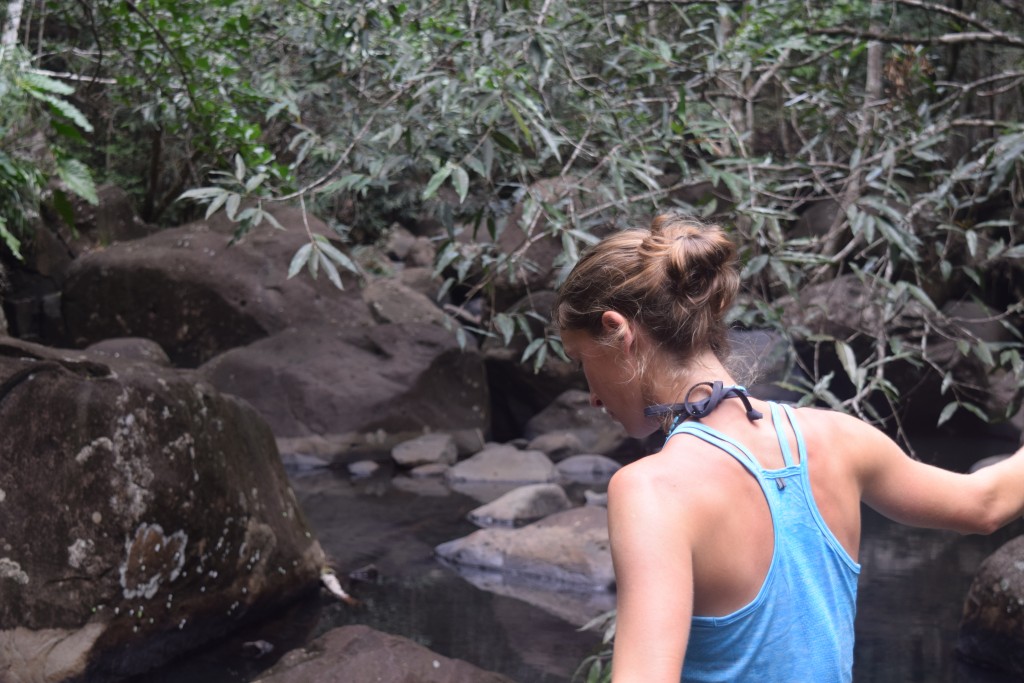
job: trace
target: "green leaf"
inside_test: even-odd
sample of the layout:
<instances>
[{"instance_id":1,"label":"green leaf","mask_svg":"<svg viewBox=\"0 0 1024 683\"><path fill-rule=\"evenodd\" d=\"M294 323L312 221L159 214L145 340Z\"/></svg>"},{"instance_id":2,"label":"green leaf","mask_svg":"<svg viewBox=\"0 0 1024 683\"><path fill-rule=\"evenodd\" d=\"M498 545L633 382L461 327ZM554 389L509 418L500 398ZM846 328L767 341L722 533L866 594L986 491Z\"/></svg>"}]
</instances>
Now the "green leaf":
<instances>
[{"instance_id":1,"label":"green leaf","mask_svg":"<svg viewBox=\"0 0 1024 683\"><path fill-rule=\"evenodd\" d=\"M178 198L179 200L184 199L190 199L199 200L210 199L227 193L227 191L220 187L210 186L208 187L196 188L183 192Z\"/></svg>"},{"instance_id":2,"label":"green leaf","mask_svg":"<svg viewBox=\"0 0 1024 683\"><path fill-rule=\"evenodd\" d=\"M57 213L68 227L74 228L75 222L74 208L67 196L66 193L56 188L53 194L53 206Z\"/></svg>"},{"instance_id":3,"label":"green leaf","mask_svg":"<svg viewBox=\"0 0 1024 683\"><path fill-rule=\"evenodd\" d=\"M317 247L329 260L354 273L359 273L359 270L355 263L346 255L331 244L325 236L321 235L315 235Z\"/></svg>"},{"instance_id":4,"label":"green leaf","mask_svg":"<svg viewBox=\"0 0 1024 683\"><path fill-rule=\"evenodd\" d=\"M460 203L464 202L468 193L469 185L469 179L468 174L462 166L454 165L451 172L453 184L459 197Z\"/></svg>"},{"instance_id":5,"label":"green leaf","mask_svg":"<svg viewBox=\"0 0 1024 683\"><path fill-rule=\"evenodd\" d=\"M229 194L228 192L219 188L215 188L221 191L219 194L213 196L213 198L209 205L205 214L206 221L223 206L228 198Z\"/></svg>"},{"instance_id":6,"label":"green leaf","mask_svg":"<svg viewBox=\"0 0 1024 683\"><path fill-rule=\"evenodd\" d=\"M501 131L492 130L490 134L492 139L500 146L518 155L522 155L522 150L516 141Z\"/></svg>"},{"instance_id":7,"label":"green leaf","mask_svg":"<svg viewBox=\"0 0 1024 683\"><path fill-rule=\"evenodd\" d=\"M512 318L508 315L504 313L498 313L493 319L494 324L502 336L504 345L508 346L514 334L515 328L515 324Z\"/></svg>"},{"instance_id":8,"label":"green leaf","mask_svg":"<svg viewBox=\"0 0 1024 683\"><path fill-rule=\"evenodd\" d=\"M43 74L32 72L22 72L17 79L20 85L30 92L42 92L51 93L57 95L67 96L74 93L74 88L62 82L49 77Z\"/></svg>"},{"instance_id":9,"label":"green leaf","mask_svg":"<svg viewBox=\"0 0 1024 683\"><path fill-rule=\"evenodd\" d=\"M12 253L19 261L23 261L24 259L20 251L20 241L7 229L5 220L1 214L0 217L0 238Z\"/></svg>"},{"instance_id":10,"label":"green leaf","mask_svg":"<svg viewBox=\"0 0 1024 683\"><path fill-rule=\"evenodd\" d=\"M345 290L337 268L331 258L323 258L322 262L324 270L327 274L328 278L335 287L340 290ZM319 243L318 247L322 250L324 245Z\"/></svg>"},{"instance_id":11,"label":"green leaf","mask_svg":"<svg viewBox=\"0 0 1024 683\"><path fill-rule=\"evenodd\" d=\"M287 276L288 280L292 278L308 263L313 247L313 242L307 242L300 247L295 253L290 263Z\"/></svg>"},{"instance_id":12,"label":"green leaf","mask_svg":"<svg viewBox=\"0 0 1024 683\"><path fill-rule=\"evenodd\" d=\"M66 117L71 120L83 130L87 132L93 132L93 128L83 113L76 107L67 101L46 93L42 93L29 90L28 93L35 98L50 104L53 108Z\"/></svg>"},{"instance_id":13,"label":"green leaf","mask_svg":"<svg viewBox=\"0 0 1024 683\"><path fill-rule=\"evenodd\" d=\"M422 194L422 199L426 200L434 196L434 195L446 179L449 177L453 170L452 164L445 164L431 177Z\"/></svg>"},{"instance_id":14,"label":"green leaf","mask_svg":"<svg viewBox=\"0 0 1024 683\"><path fill-rule=\"evenodd\" d=\"M529 343L525 349L520 360L520 362L524 363L531 357L544 345L545 341L544 337L538 337Z\"/></svg>"},{"instance_id":15,"label":"green leaf","mask_svg":"<svg viewBox=\"0 0 1024 683\"><path fill-rule=\"evenodd\" d=\"M98 204L97 190L91 173L84 163L76 159L70 158L58 159L57 174L66 185L70 191L94 205Z\"/></svg>"}]
</instances>

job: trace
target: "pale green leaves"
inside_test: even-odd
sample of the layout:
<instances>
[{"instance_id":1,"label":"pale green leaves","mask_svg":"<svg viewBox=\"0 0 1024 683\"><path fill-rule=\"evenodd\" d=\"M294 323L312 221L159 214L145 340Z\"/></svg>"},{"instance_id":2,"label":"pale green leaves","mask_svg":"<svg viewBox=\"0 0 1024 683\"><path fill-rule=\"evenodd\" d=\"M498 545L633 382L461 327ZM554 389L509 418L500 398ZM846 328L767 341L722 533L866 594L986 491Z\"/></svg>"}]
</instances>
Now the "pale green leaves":
<instances>
[{"instance_id":1,"label":"pale green leaves","mask_svg":"<svg viewBox=\"0 0 1024 683\"><path fill-rule=\"evenodd\" d=\"M426 200L434 196L447 179L451 178L452 185L458 195L460 203L464 202L469 192L469 176L466 170L460 165L448 161L432 175L422 193L422 198Z\"/></svg>"},{"instance_id":2,"label":"pale green leaves","mask_svg":"<svg viewBox=\"0 0 1024 683\"><path fill-rule=\"evenodd\" d=\"M360 272L358 266L346 255L332 244L325 236L316 234L311 241L305 244L297 250L292 259L288 271L288 279L293 278L305 267L313 278L317 279L321 266L332 284L339 289L345 289L338 268L342 268L356 274Z\"/></svg>"}]
</instances>

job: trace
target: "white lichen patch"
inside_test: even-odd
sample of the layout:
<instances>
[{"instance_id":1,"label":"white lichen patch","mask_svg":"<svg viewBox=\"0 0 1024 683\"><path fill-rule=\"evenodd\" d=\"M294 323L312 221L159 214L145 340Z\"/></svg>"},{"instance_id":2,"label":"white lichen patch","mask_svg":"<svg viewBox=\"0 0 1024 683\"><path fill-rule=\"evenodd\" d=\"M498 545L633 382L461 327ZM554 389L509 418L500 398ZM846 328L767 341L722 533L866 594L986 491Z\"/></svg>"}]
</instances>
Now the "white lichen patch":
<instances>
[{"instance_id":1,"label":"white lichen patch","mask_svg":"<svg viewBox=\"0 0 1024 683\"><path fill-rule=\"evenodd\" d=\"M6 557L0 558L0 580L5 579L11 580L21 585L27 585L29 582L29 576L21 568L19 563Z\"/></svg>"},{"instance_id":2,"label":"white lichen patch","mask_svg":"<svg viewBox=\"0 0 1024 683\"><path fill-rule=\"evenodd\" d=\"M68 565L76 569L81 568L85 559L94 551L95 544L91 539L87 540L78 538L68 548Z\"/></svg>"},{"instance_id":3,"label":"white lichen patch","mask_svg":"<svg viewBox=\"0 0 1024 683\"><path fill-rule=\"evenodd\" d=\"M2 489L0 489L0 503L4 502L6 498L6 492Z\"/></svg>"},{"instance_id":4,"label":"white lichen patch","mask_svg":"<svg viewBox=\"0 0 1024 683\"><path fill-rule=\"evenodd\" d=\"M148 488L154 479L154 474L148 465L145 429L140 424L148 421L144 414L127 413L118 420L113 439L113 474L111 481L114 490L119 492L110 498L111 507L118 513L137 521L145 512L152 495Z\"/></svg>"},{"instance_id":5,"label":"white lichen patch","mask_svg":"<svg viewBox=\"0 0 1024 683\"><path fill-rule=\"evenodd\" d=\"M155 595L163 583L173 582L180 575L185 563L185 551L187 543L187 535L181 530L167 536L159 524L141 524L133 536L127 538L125 544L126 553L125 560L120 567L120 580L124 597L130 599L141 597L149 599Z\"/></svg>"},{"instance_id":6,"label":"white lichen patch","mask_svg":"<svg viewBox=\"0 0 1024 683\"><path fill-rule=\"evenodd\" d=\"M103 436L95 439L90 443L85 446L76 454L75 459L78 464L85 464L96 452L103 451L109 453L114 451L114 444L110 438Z\"/></svg>"}]
</instances>

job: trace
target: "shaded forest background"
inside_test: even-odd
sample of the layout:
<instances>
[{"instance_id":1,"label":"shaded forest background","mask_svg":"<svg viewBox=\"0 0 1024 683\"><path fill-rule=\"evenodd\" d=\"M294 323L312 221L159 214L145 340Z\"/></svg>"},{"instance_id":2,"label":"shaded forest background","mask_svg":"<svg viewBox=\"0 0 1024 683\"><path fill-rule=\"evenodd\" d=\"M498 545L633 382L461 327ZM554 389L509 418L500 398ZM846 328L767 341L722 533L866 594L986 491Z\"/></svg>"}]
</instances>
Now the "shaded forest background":
<instances>
[{"instance_id":1,"label":"shaded forest background","mask_svg":"<svg viewBox=\"0 0 1024 683\"><path fill-rule=\"evenodd\" d=\"M800 349L790 386L821 402L882 422L911 386L897 378L907 373L933 376L944 398L939 424L961 413L996 421L1016 412L1016 402L992 403L984 378L998 377L1020 390L1024 239L1024 4L1019 0L876 0L811 3L783 0L737 3L692 0L569 2L554 0L436 0L417 3L225 0L13 0L0 14L0 237L7 267L17 267L41 221L73 224L103 183L127 189L146 223L164 227L223 212L245 232L277 228L267 207L289 201L325 220L333 233L315 236L283 267L340 282L339 271L366 268L359 251L383 238L392 225L433 226L442 297L465 306L468 333L510 339L519 329L531 337L522 358L538 366L560 351L557 339L529 325L547 312L514 310L500 295L500 280L530 283L535 245L554 243L562 268L606 230L644 222L657 210L678 209L725 222L740 241L747 294L732 316L739 327L774 329ZM849 328L803 325L788 315L806 291L841 278L854 283L873 311ZM982 336L978 326L997 327L1002 335ZM970 316L956 315L966 301L975 305ZM509 249L506 230L519 236Z\"/></svg>"}]
</instances>

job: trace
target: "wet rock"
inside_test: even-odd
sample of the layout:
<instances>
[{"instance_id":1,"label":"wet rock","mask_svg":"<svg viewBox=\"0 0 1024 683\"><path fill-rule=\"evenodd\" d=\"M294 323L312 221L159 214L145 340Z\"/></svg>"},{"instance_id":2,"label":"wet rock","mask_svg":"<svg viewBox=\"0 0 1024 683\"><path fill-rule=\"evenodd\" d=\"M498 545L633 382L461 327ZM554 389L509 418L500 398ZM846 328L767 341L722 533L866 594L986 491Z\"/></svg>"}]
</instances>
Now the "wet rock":
<instances>
[{"instance_id":1,"label":"wet rock","mask_svg":"<svg viewBox=\"0 0 1024 683\"><path fill-rule=\"evenodd\" d=\"M379 464L370 460L361 460L348 464L348 470L351 475L355 477L368 477L376 473L380 468Z\"/></svg>"},{"instance_id":2,"label":"wet rock","mask_svg":"<svg viewBox=\"0 0 1024 683\"><path fill-rule=\"evenodd\" d=\"M529 441L527 448L544 452L556 463L571 456L586 452L577 433L557 431L540 435Z\"/></svg>"},{"instance_id":3,"label":"wet rock","mask_svg":"<svg viewBox=\"0 0 1024 683\"><path fill-rule=\"evenodd\" d=\"M0 680L27 681L101 680L137 674L221 636L250 619L315 587L324 559L285 476L268 425L245 403L217 392L190 373L79 352L52 349L6 338L0 340L0 565Z\"/></svg>"},{"instance_id":4,"label":"wet rock","mask_svg":"<svg viewBox=\"0 0 1024 683\"><path fill-rule=\"evenodd\" d=\"M422 465L438 464L443 465L453 465L457 460L458 453L454 438L450 434L426 434L399 444L392 449L391 456L399 466L413 468Z\"/></svg>"},{"instance_id":5,"label":"wet rock","mask_svg":"<svg viewBox=\"0 0 1024 683\"><path fill-rule=\"evenodd\" d=\"M535 484L517 488L490 502L469 512L467 517L475 524L482 527L514 527L532 523L557 512L569 509L572 505L562 487L556 484Z\"/></svg>"},{"instance_id":6,"label":"wet rock","mask_svg":"<svg viewBox=\"0 0 1024 683\"><path fill-rule=\"evenodd\" d=\"M1024 677L1024 535L1007 542L981 564L968 592L960 625L957 648L962 655L975 662L1009 672L1018 677Z\"/></svg>"},{"instance_id":7,"label":"wet rock","mask_svg":"<svg viewBox=\"0 0 1024 683\"><path fill-rule=\"evenodd\" d=\"M636 442L628 437L623 427L599 408L591 406L589 393L581 390L569 390L564 392L550 405L528 421L524 430L524 435L531 440L543 434L555 432L560 430L575 435L586 453L610 455L628 448Z\"/></svg>"},{"instance_id":8,"label":"wet rock","mask_svg":"<svg viewBox=\"0 0 1024 683\"><path fill-rule=\"evenodd\" d=\"M385 454L395 443L388 443L387 435L402 435L402 441L426 430L487 430L489 419L487 386L481 355L471 346L461 349L452 333L436 325L404 323L379 325L358 329L330 326L292 328L252 344L223 353L199 370L219 390L245 398L266 418L277 437L300 437L313 434L366 434L380 431L379 446Z\"/></svg>"},{"instance_id":9,"label":"wet rock","mask_svg":"<svg viewBox=\"0 0 1024 683\"><path fill-rule=\"evenodd\" d=\"M231 245L231 229L214 222L197 222L81 255L72 265L63 288L63 306L69 344L83 347L109 337L143 337L157 341L176 365L194 367L228 349L247 344L297 324L312 321L338 328L365 326L372 323L371 313L361 298L355 277L344 272L345 291L339 291L324 277L315 280L305 275L289 279L286 267L295 251L308 241L299 211L281 207L273 211L286 230L258 229ZM328 235L329 229L321 222L310 216L312 231Z\"/></svg>"},{"instance_id":10,"label":"wet rock","mask_svg":"<svg viewBox=\"0 0 1024 683\"><path fill-rule=\"evenodd\" d=\"M464 661L447 658L405 638L386 634L362 625L354 625L332 629L306 647L286 653L277 664L257 679L253 683L336 683L340 681L385 683L514 683L504 676L478 668Z\"/></svg>"},{"instance_id":11,"label":"wet rock","mask_svg":"<svg viewBox=\"0 0 1024 683\"><path fill-rule=\"evenodd\" d=\"M554 465L546 455L539 451L523 451L508 445L492 444L477 454L456 464L448 470L446 477L449 482L517 483L521 484L553 482L557 480L558 474Z\"/></svg>"},{"instance_id":12,"label":"wet rock","mask_svg":"<svg viewBox=\"0 0 1024 683\"><path fill-rule=\"evenodd\" d=\"M447 473L449 466L442 463L431 463L418 466L409 471L409 475L413 478L429 478L442 477Z\"/></svg>"},{"instance_id":13,"label":"wet rock","mask_svg":"<svg viewBox=\"0 0 1024 683\"><path fill-rule=\"evenodd\" d=\"M439 545L435 550L438 556L455 566L489 570L501 573L508 580L516 579L533 583L570 586L578 590L609 590L615 585L608 537L607 512L604 508L587 506L557 513L525 527L514 529L491 528L478 530L468 536Z\"/></svg>"},{"instance_id":14,"label":"wet rock","mask_svg":"<svg viewBox=\"0 0 1024 683\"><path fill-rule=\"evenodd\" d=\"M564 479L571 482L593 485L607 483L613 474L622 467L619 463L605 456L589 454L583 454L570 457L558 463L556 467Z\"/></svg>"},{"instance_id":15,"label":"wet rock","mask_svg":"<svg viewBox=\"0 0 1024 683\"><path fill-rule=\"evenodd\" d=\"M168 368L171 364L169 358L160 345L151 340L142 338L110 338L89 346L86 350L93 355L123 360L127 362L151 363Z\"/></svg>"}]
</instances>

